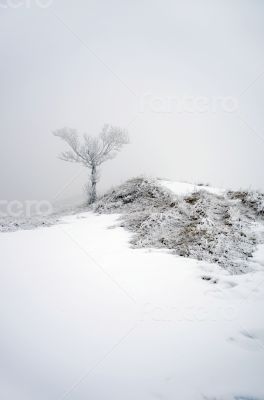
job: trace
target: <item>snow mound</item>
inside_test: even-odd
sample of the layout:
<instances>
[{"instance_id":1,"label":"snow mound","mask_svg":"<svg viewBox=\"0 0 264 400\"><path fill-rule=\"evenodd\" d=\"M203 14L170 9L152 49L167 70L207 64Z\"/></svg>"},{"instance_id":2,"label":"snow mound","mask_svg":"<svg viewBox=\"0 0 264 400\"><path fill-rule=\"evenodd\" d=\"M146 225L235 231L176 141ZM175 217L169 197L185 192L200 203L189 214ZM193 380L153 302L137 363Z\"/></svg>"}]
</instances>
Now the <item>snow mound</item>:
<instances>
[{"instance_id":1,"label":"snow mound","mask_svg":"<svg viewBox=\"0 0 264 400\"><path fill-rule=\"evenodd\" d=\"M134 233L131 243L135 247L140 248L149 247L171 249L178 255L212 263L216 263L235 274L249 271L251 265L250 260L257 244L262 242L262 236L258 232L255 212L254 207L234 197L231 192L227 193L222 190L188 184L154 180L142 178L137 178L131 180L107 193L94 206L94 211L100 213L121 213L120 225Z\"/></svg>"},{"instance_id":2,"label":"snow mound","mask_svg":"<svg viewBox=\"0 0 264 400\"><path fill-rule=\"evenodd\" d=\"M226 192L225 191L224 189L214 188L209 186L203 185L196 185L188 183L182 182L175 182L167 180L160 180L159 182L162 186L166 188L172 192L177 195L186 195L190 194L194 192L203 190L208 192L209 193L217 195L222 195Z\"/></svg>"}]
</instances>

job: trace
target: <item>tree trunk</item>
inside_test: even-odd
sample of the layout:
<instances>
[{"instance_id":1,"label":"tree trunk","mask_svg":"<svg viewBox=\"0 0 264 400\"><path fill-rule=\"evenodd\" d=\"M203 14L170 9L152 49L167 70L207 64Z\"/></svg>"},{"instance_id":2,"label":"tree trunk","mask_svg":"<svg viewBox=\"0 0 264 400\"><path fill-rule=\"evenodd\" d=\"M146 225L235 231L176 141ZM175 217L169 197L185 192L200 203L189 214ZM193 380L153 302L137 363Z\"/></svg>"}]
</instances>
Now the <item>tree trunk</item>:
<instances>
[{"instance_id":1,"label":"tree trunk","mask_svg":"<svg viewBox=\"0 0 264 400\"><path fill-rule=\"evenodd\" d=\"M90 203L94 203L96 201L97 197L96 187L97 181L97 173L96 166L94 166L92 167L91 176L91 190L90 199Z\"/></svg>"}]
</instances>

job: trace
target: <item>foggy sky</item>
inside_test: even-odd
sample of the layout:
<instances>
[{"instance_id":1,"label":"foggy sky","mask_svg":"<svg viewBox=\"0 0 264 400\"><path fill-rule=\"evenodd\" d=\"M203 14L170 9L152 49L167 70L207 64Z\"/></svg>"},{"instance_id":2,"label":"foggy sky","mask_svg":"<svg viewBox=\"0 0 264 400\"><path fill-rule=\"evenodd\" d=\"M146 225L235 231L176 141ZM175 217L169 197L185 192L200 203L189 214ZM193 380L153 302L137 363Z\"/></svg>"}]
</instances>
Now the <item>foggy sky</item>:
<instances>
[{"instance_id":1,"label":"foggy sky","mask_svg":"<svg viewBox=\"0 0 264 400\"><path fill-rule=\"evenodd\" d=\"M56 155L66 147L51 132L66 125L91 134L97 134L105 122L127 128L132 142L115 160L103 165L100 189L104 190L132 176L144 174L178 180L197 182L208 182L215 186L264 188L263 156L264 140L263 119L264 57L263 50L264 28L263 22L264 4L261 0L181 0L136 0L132 1L110 0L99 1L75 0L0 0L0 25L1 132L0 155L1 199L61 199L82 194L82 187L89 173L83 167L60 161ZM215 104L219 97L230 98L238 105L232 113ZM193 100L207 103L205 107L193 107Z\"/></svg>"}]
</instances>

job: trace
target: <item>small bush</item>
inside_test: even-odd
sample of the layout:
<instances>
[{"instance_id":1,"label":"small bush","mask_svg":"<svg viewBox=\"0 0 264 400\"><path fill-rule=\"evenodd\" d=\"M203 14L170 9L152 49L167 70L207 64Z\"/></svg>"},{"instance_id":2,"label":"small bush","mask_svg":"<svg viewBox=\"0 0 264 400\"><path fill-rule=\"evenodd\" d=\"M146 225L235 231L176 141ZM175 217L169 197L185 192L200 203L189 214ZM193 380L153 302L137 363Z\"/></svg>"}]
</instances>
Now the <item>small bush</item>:
<instances>
[{"instance_id":1,"label":"small bush","mask_svg":"<svg viewBox=\"0 0 264 400\"><path fill-rule=\"evenodd\" d=\"M242 204L254 211L254 213L258 216L264 216L264 194L257 191L229 191L228 194L229 198L233 199L240 200Z\"/></svg>"}]
</instances>

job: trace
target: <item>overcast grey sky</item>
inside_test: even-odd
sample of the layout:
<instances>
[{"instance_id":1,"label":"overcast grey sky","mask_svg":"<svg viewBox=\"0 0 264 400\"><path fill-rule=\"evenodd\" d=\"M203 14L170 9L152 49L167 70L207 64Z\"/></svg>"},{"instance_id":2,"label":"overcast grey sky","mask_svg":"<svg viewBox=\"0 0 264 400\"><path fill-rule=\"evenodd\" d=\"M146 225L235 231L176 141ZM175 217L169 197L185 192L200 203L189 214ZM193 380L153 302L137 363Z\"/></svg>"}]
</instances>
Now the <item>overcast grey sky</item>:
<instances>
[{"instance_id":1,"label":"overcast grey sky","mask_svg":"<svg viewBox=\"0 0 264 400\"><path fill-rule=\"evenodd\" d=\"M0 155L1 199L61 199L80 194L88 172L80 166L62 162L56 158L59 151L64 149L64 144L50 134L53 130L66 126L77 128L81 132L96 134L105 122L129 129L131 144L116 159L104 165L102 172L101 191L129 177L142 174L196 182L201 181L224 187L252 187L264 189L263 168L264 135L263 122L264 55L263 50L264 28L264 2L260 0L135 0L131 1L117 0L0 0L1 98L1 132Z\"/></svg>"}]
</instances>

